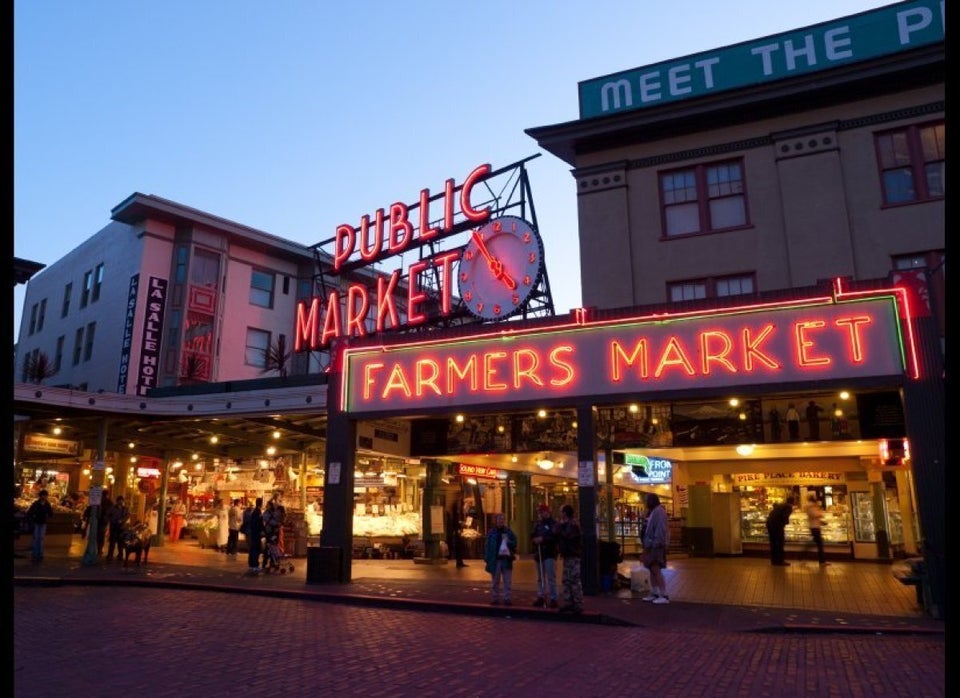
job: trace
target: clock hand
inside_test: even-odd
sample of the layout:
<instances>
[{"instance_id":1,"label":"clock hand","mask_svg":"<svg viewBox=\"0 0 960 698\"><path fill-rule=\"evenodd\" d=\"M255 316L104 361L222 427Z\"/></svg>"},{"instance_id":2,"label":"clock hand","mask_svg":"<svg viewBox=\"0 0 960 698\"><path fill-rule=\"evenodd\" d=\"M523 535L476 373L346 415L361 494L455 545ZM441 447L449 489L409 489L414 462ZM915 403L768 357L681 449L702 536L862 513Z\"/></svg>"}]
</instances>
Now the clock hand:
<instances>
[{"instance_id":1,"label":"clock hand","mask_svg":"<svg viewBox=\"0 0 960 698\"><path fill-rule=\"evenodd\" d=\"M483 239L476 231L473 231L472 238L481 254L487 261L489 268L497 280L501 280L511 290L515 290L518 286L511 276L504 270L503 263L499 260L492 256L487 248Z\"/></svg>"}]
</instances>

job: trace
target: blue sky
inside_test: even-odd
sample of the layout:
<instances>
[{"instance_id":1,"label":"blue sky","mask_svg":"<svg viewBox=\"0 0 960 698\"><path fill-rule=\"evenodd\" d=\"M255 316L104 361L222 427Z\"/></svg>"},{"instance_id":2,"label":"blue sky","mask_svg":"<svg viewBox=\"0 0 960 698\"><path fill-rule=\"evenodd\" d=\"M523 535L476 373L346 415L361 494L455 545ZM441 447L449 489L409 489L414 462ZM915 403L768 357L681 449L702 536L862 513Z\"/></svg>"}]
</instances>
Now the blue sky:
<instances>
[{"instance_id":1,"label":"blue sky","mask_svg":"<svg viewBox=\"0 0 960 698\"><path fill-rule=\"evenodd\" d=\"M561 314L581 304L575 184L568 165L539 148L523 129L577 119L579 81L838 18L891 3L848 0L808 0L786 3L763 0L677 0L667 3L644 0L487 0L467 4L437 0L284 0L270 4L256 0L14 0L14 255L50 265L110 222L110 210L135 191L157 195L292 240L312 244L332 237L335 227L397 201L414 202L423 187L437 192L449 176L460 182L477 164L490 163L495 169L543 151L528 167L556 310ZM19 331L23 286L14 291L14 339Z\"/></svg>"}]
</instances>

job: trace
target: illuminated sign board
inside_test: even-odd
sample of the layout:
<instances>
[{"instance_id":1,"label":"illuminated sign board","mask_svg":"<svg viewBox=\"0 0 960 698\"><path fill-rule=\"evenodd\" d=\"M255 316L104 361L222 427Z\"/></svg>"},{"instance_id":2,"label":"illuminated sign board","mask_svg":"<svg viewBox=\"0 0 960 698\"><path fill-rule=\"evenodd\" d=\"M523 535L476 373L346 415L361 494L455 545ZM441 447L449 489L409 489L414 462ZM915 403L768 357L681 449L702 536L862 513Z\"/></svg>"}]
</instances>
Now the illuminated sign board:
<instances>
[{"instance_id":1,"label":"illuminated sign board","mask_svg":"<svg viewBox=\"0 0 960 698\"><path fill-rule=\"evenodd\" d=\"M912 2L903 2L831 21L718 49L579 82L580 119L584 119L659 105L828 69L896 53L945 41L944 0L916 0Z\"/></svg>"},{"instance_id":2,"label":"illuminated sign board","mask_svg":"<svg viewBox=\"0 0 960 698\"><path fill-rule=\"evenodd\" d=\"M161 474L160 470L155 467L137 467L136 472L136 476L140 478L159 478Z\"/></svg>"},{"instance_id":3,"label":"illuminated sign board","mask_svg":"<svg viewBox=\"0 0 960 698\"><path fill-rule=\"evenodd\" d=\"M344 350L344 377L340 399L341 410L356 414L375 411L494 404L510 401L536 400L717 387L903 375L906 358L898 318L897 293L889 290L842 301L828 297L801 302L746 306L705 314L662 314L615 321L572 321L545 328L511 331L501 328L459 338Z\"/></svg>"},{"instance_id":4,"label":"illuminated sign board","mask_svg":"<svg viewBox=\"0 0 960 698\"><path fill-rule=\"evenodd\" d=\"M624 462L632 479L639 484L668 484L672 482L672 470L673 464L671 460L663 458L631 453L626 453Z\"/></svg>"},{"instance_id":5,"label":"illuminated sign board","mask_svg":"<svg viewBox=\"0 0 960 698\"><path fill-rule=\"evenodd\" d=\"M30 452L57 454L71 456L75 456L79 454L80 444L76 441L63 439L37 434L27 434L24 436L23 449Z\"/></svg>"},{"instance_id":6,"label":"illuminated sign board","mask_svg":"<svg viewBox=\"0 0 960 698\"><path fill-rule=\"evenodd\" d=\"M498 479L502 476L500 469L491 467L481 466L466 464L458 464L458 473L460 476L469 477L491 479Z\"/></svg>"},{"instance_id":7,"label":"illuminated sign board","mask_svg":"<svg viewBox=\"0 0 960 698\"><path fill-rule=\"evenodd\" d=\"M360 282L349 283L345 291L333 288L324 299L315 297L297 305L294 351L313 351L326 346L333 340L345 337L360 337L398 327L424 324L427 320L427 306L437 300L426 290L436 278L439 284L439 315L448 317L453 310L454 263L460 259L460 250L451 250L409 264L406 287L401 289L402 268L377 277L375 290ZM362 216L358 227L348 224L338 225L333 242L333 277L372 265L426 243L439 240L454 234L457 215L471 224L479 225L491 218L491 207L474 208L471 199L472 189L491 174L491 165L483 164L471 171L459 187L453 178L446 180L442 196L432 198L429 189L422 189L418 202L410 205L399 202ZM443 212L439 219L431 216L431 201L438 201ZM418 208L417 220L411 221L410 208ZM401 306L405 309L405 318L401 319Z\"/></svg>"}]
</instances>

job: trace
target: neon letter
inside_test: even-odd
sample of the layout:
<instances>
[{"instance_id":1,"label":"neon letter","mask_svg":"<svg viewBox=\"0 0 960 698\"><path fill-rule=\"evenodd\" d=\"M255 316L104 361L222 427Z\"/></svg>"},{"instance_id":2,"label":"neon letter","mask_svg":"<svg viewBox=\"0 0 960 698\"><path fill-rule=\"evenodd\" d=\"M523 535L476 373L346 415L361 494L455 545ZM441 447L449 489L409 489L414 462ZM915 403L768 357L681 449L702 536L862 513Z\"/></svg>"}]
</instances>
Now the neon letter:
<instances>
[{"instance_id":1,"label":"neon letter","mask_svg":"<svg viewBox=\"0 0 960 698\"><path fill-rule=\"evenodd\" d=\"M295 342L294 348L297 353L303 349L303 343L306 342L308 350L315 350L317 346L317 339L319 319L319 307L320 299L317 297L313 297L310 302L310 307L309 312L305 312L306 302L302 301L297 305L297 312Z\"/></svg>"},{"instance_id":2,"label":"neon letter","mask_svg":"<svg viewBox=\"0 0 960 698\"><path fill-rule=\"evenodd\" d=\"M391 254L403 251L410 244L413 234L413 228L408 219L408 209L405 203L397 202L390 206L390 226L388 250Z\"/></svg>"},{"instance_id":3,"label":"neon letter","mask_svg":"<svg viewBox=\"0 0 960 698\"><path fill-rule=\"evenodd\" d=\"M378 371L384 367L384 363L376 363L372 362L365 365L363 371L363 396L364 400L370 400L372 395L372 387L375 382L374 372Z\"/></svg>"},{"instance_id":4,"label":"neon letter","mask_svg":"<svg viewBox=\"0 0 960 698\"><path fill-rule=\"evenodd\" d=\"M471 203L471 193L474 185L491 171L491 167L488 163L477 167L469 174L461 188L460 199L460 210L467 219L475 222L482 221L489 217L490 211L490 206L480 210L473 209Z\"/></svg>"},{"instance_id":5,"label":"neon letter","mask_svg":"<svg viewBox=\"0 0 960 698\"><path fill-rule=\"evenodd\" d=\"M366 262L370 262L377 258L381 252L383 240L383 235L384 213L383 209L378 209L375 215L374 238L372 244L369 240L369 233L370 223L369 216L365 214L361 220L360 256Z\"/></svg>"},{"instance_id":6,"label":"neon letter","mask_svg":"<svg viewBox=\"0 0 960 698\"><path fill-rule=\"evenodd\" d=\"M725 332L717 331L707 331L700 334L700 342L702 369L703 375L711 375L710 364L716 362L727 368L730 373L737 373L736 367L726 358L732 350L733 346L732 340ZM712 354L709 346L711 338L715 338L719 340L723 346L721 351L716 354Z\"/></svg>"},{"instance_id":7,"label":"neon letter","mask_svg":"<svg viewBox=\"0 0 960 698\"><path fill-rule=\"evenodd\" d=\"M426 314L420 309L423 302L429 297L425 291L415 291L422 286L419 284L419 273L428 267L428 262L422 261L410 265L408 271L408 295L407 316L408 324L420 324L426 320Z\"/></svg>"},{"instance_id":8,"label":"neon letter","mask_svg":"<svg viewBox=\"0 0 960 698\"><path fill-rule=\"evenodd\" d=\"M395 390L399 390L408 398L412 397L408 382L401 366L399 363L395 363L381 397L385 400L389 398L391 392Z\"/></svg>"},{"instance_id":9,"label":"neon letter","mask_svg":"<svg viewBox=\"0 0 960 698\"><path fill-rule=\"evenodd\" d=\"M809 331L825 327L825 321L801 321L795 324L795 333L798 364L802 367L821 365L828 365L833 362L829 357L821 356L813 356L809 350L816 345L812 340L807 338Z\"/></svg>"},{"instance_id":10,"label":"neon letter","mask_svg":"<svg viewBox=\"0 0 960 698\"><path fill-rule=\"evenodd\" d=\"M355 331L353 336L361 337L366 335L366 328L364 323L369 309L369 300L367 290L364 286L357 284L353 284L348 288L347 305L346 310L347 316L347 320L344 331L347 336L351 336L351 329Z\"/></svg>"},{"instance_id":11,"label":"neon letter","mask_svg":"<svg viewBox=\"0 0 960 698\"><path fill-rule=\"evenodd\" d=\"M854 363L862 363L864 358L862 338L860 328L861 325L868 325L872 323L872 318L868 316L856 316L849 318L839 318L835 320L835 324L840 327L846 326L849 330L851 355Z\"/></svg>"},{"instance_id":12,"label":"neon letter","mask_svg":"<svg viewBox=\"0 0 960 698\"><path fill-rule=\"evenodd\" d=\"M550 385L557 387L562 387L572 383L576 375L573 365L564 361L560 355L568 353L571 354L574 352L574 347L567 345L563 345L554 348L550 353L549 358L552 365L564 371L566 377L551 378Z\"/></svg>"},{"instance_id":13,"label":"neon letter","mask_svg":"<svg viewBox=\"0 0 960 698\"><path fill-rule=\"evenodd\" d=\"M477 357L472 353L461 370L457 365L455 357L448 357L447 362L447 382L448 394L453 394L456 390L456 379L465 380L469 377L469 388L470 392L476 392L478 388L477 369Z\"/></svg>"},{"instance_id":14,"label":"neon letter","mask_svg":"<svg viewBox=\"0 0 960 698\"><path fill-rule=\"evenodd\" d=\"M396 290L399 280L399 270L395 270L390 274L389 282L385 281L383 277L378 277L377 282L377 311L376 326L377 332L382 332L385 328L385 316L389 314L391 325L395 327L399 326L399 315L395 303L395 296Z\"/></svg>"},{"instance_id":15,"label":"neon letter","mask_svg":"<svg viewBox=\"0 0 960 698\"><path fill-rule=\"evenodd\" d=\"M323 333L321 337L321 345L326 345L331 338L337 338L341 336L340 306L339 295L337 291L333 290L329 294L327 302Z\"/></svg>"},{"instance_id":16,"label":"neon letter","mask_svg":"<svg viewBox=\"0 0 960 698\"><path fill-rule=\"evenodd\" d=\"M344 262L349 258L353 251L355 246L355 232L352 226L344 224L337 227L335 237L334 270L338 271Z\"/></svg>"},{"instance_id":17,"label":"neon letter","mask_svg":"<svg viewBox=\"0 0 960 698\"><path fill-rule=\"evenodd\" d=\"M622 380L619 357L628 366L633 366L637 361L639 356L640 363L639 368L640 377L644 379L648 378L649 373L647 343L647 339L641 339L636 345L632 353L627 355L619 341L613 341L611 345L611 373L613 381L618 382Z\"/></svg>"},{"instance_id":18,"label":"neon letter","mask_svg":"<svg viewBox=\"0 0 960 698\"><path fill-rule=\"evenodd\" d=\"M745 371L750 372L754 370L754 359L774 370L781 368L781 364L760 349L759 345L767 339L772 333L774 329L774 325L770 322L762 329L754 339L751 339L751 332L750 328L744 328L742 332L742 338L744 355L744 359L743 363Z\"/></svg>"},{"instance_id":19,"label":"neon letter","mask_svg":"<svg viewBox=\"0 0 960 698\"><path fill-rule=\"evenodd\" d=\"M543 382L539 377L536 372L539 365L539 358L536 352L531 349L519 349L514 354L514 388L517 389L521 388L522 378L528 378L535 386L543 387ZM522 365L522 358L528 359L526 367Z\"/></svg>"},{"instance_id":20,"label":"neon letter","mask_svg":"<svg viewBox=\"0 0 960 698\"><path fill-rule=\"evenodd\" d=\"M431 388L436 395L442 395L442 391L437 384L437 379L439 376L440 368L436 361L429 359L422 359L417 361L416 366L416 394L418 397L423 395L425 386ZM430 369L429 374L425 369Z\"/></svg>"},{"instance_id":21,"label":"neon letter","mask_svg":"<svg viewBox=\"0 0 960 698\"><path fill-rule=\"evenodd\" d=\"M656 378L659 378L667 367L672 365L681 366L688 375L693 376L695 371L682 345L676 336L672 336L663 351L654 374Z\"/></svg>"},{"instance_id":22,"label":"neon letter","mask_svg":"<svg viewBox=\"0 0 960 698\"><path fill-rule=\"evenodd\" d=\"M484 370L483 373L483 389L486 391L502 391L508 389L508 384L494 381L499 368L494 363L506 357L506 352L490 352L483 355Z\"/></svg>"},{"instance_id":23,"label":"neon letter","mask_svg":"<svg viewBox=\"0 0 960 698\"><path fill-rule=\"evenodd\" d=\"M429 200L430 194L429 189L422 189L420 196L420 218L419 237L421 241L425 241L437 236L440 232L439 228L434 227L430 227L429 212Z\"/></svg>"}]
</instances>

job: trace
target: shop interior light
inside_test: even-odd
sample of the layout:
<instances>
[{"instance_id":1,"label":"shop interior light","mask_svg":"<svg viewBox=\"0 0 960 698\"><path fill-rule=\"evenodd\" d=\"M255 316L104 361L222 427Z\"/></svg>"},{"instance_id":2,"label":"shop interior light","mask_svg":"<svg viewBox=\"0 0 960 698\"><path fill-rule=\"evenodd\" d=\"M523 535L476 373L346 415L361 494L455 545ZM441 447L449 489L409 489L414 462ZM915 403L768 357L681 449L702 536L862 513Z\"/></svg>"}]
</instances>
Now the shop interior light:
<instances>
[{"instance_id":1,"label":"shop interior light","mask_svg":"<svg viewBox=\"0 0 960 698\"><path fill-rule=\"evenodd\" d=\"M731 398L729 401L729 405L734 408L738 406L739 406L740 402L738 398Z\"/></svg>"},{"instance_id":2,"label":"shop interior light","mask_svg":"<svg viewBox=\"0 0 960 698\"><path fill-rule=\"evenodd\" d=\"M455 421L458 423L463 423L465 418L463 414L457 414L455 417Z\"/></svg>"},{"instance_id":3,"label":"shop interior light","mask_svg":"<svg viewBox=\"0 0 960 698\"><path fill-rule=\"evenodd\" d=\"M199 455L197 453L193 453L191 456L191 459L195 461L199 459Z\"/></svg>"},{"instance_id":4,"label":"shop interior light","mask_svg":"<svg viewBox=\"0 0 960 698\"><path fill-rule=\"evenodd\" d=\"M744 456L749 456L754 452L755 448L755 444L741 444L736 447L736 451L739 455Z\"/></svg>"},{"instance_id":5,"label":"shop interior light","mask_svg":"<svg viewBox=\"0 0 960 698\"><path fill-rule=\"evenodd\" d=\"M84 467L82 470L82 474L85 476L89 476L90 474L90 470L88 467Z\"/></svg>"},{"instance_id":6,"label":"shop interior light","mask_svg":"<svg viewBox=\"0 0 960 698\"><path fill-rule=\"evenodd\" d=\"M540 418L544 418L548 415L545 409L539 409L537 415Z\"/></svg>"},{"instance_id":7,"label":"shop interior light","mask_svg":"<svg viewBox=\"0 0 960 698\"><path fill-rule=\"evenodd\" d=\"M571 425L574 429L578 428L578 423L577 421L573 421ZM655 419L654 422L655 423L656 423Z\"/></svg>"},{"instance_id":8,"label":"shop interior light","mask_svg":"<svg viewBox=\"0 0 960 698\"><path fill-rule=\"evenodd\" d=\"M280 439L281 437L281 433L279 430L275 430L272 435L274 439Z\"/></svg>"},{"instance_id":9,"label":"shop interior light","mask_svg":"<svg viewBox=\"0 0 960 698\"><path fill-rule=\"evenodd\" d=\"M842 417L843 415L843 410L840 408L838 408L834 410L834 416L837 417Z\"/></svg>"},{"instance_id":10,"label":"shop interior light","mask_svg":"<svg viewBox=\"0 0 960 698\"><path fill-rule=\"evenodd\" d=\"M105 473L108 474L109 474L113 472L113 468L112 466L108 466L107 468L106 466Z\"/></svg>"},{"instance_id":11,"label":"shop interior light","mask_svg":"<svg viewBox=\"0 0 960 698\"><path fill-rule=\"evenodd\" d=\"M272 456L276 453L276 449L274 446L270 446L266 449L266 453L271 456Z\"/></svg>"},{"instance_id":12,"label":"shop interior light","mask_svg":"<svg viewBox=\"0 0 960 698\"><path fill-rule=\"evenodd\" d=\"M518 461L518 457L515 455L513 455L511 459L513 463L519 462Z\"/></svg>"},{"instance_id":13,"label":"shop interior light","mask_svg":"<svg viewBox=\"0 0 960 698\"><path fill-rule=\"evenodd\" d=\"M198 471L202 470L203 466L202 463L198 462L197 462L194 467L196 471Z\"/></svg>"},{"instance_id":14,"label":"shop interior light","mask_svg":"<svg viewBox=\"0 0 960 698\"><path fill-rule=\"evenodd\" d=\"M740 412L738 416L741 421L746 421L747 417L746 413L744 412Z\"/></svg>"},{"instance_id":15,"label":"shop interior light","mask_svg":"<svg viewBox=\"0 0 960 698\"><path fill-rule=\"evenodd\" d=\"M474 478L468 478L467 482L471 485L475 485L477 484L477 480Z\"/></svg>"},{"instance_id":16,"label":"shop interior light","mask_svg":"<svg viewBox=\"0 0 960 698\"><path fill-rule=\"evenodd\" d=\"M654 425L658 425L659 423L659 419L656 417L652 417L651 422Z\"/></svg>"},{"instance_id":17,"label":"shop interior light","mask_svg":"<svg viewBox=\"0 0 960 698\"><path fill-rule=\"evenodd\" d=\"M137 462L137 458L135 455L130 457L129 459L131 463L135 463Z\"/></svg>"},{"instance_id":18,"label":"shop interior light","mask_svg":"<svg viewBox=\"0 0 960 698\"><path fill-rule=\"evenodd\" d=\"M554 462L545 458L538 461L537 464L541 469L546 470L550 470L554 468Z\"/></svg>"},{"instance_id":19,"label":"shop interior light","mask_svg":"<svg viewBox=\"0 0 960 698\"><path fill-rule=\"evenodd\" d=\"M630 404L628 410L629 408L629 412L634 414L638 412L640 407L636 404Z\"/></svg>"},{"instance_id":20,"label":"shop interior light","mask_svg":"<svg viewBox=\"0 0 960 698\"><path fill-rule=\"evenodd\" d=\"M60 435L62 432L62 428L58 426L57 426L53 428L53 433L56 435Z\"/></svg>"},{"instance_id":21,"label":"shop interior light","mask_svg":"<svg viewBox=\"0 0 960 698\"><path fill-rule=\"evenodd\" d=\"M134 449L136 444L134 444L136 443L132 441L128 443L128 448L130 449Z\"/></svg>"},{"instance_id":22,"label":"shop interior light","mask_svg":"<svg viewBox=\"0 0 960 698\"><path fill-rule=\"evenodd\" d=\"M501 424L497 426L497 429L498 433L504 433L505 429L504 425Z\"/></svg>"},{"instance_id":23,"label":"shop interior light","mask_svg":"<svg viewBox=\"0 0 960 698\"><path fill-rule=\"evenodd\" d=\"M845 390L840 392L839 396L841 400L848 400L850 397L850 393Z\"/></svg>"},{"instance_id":24,"label":"shop interior light","mask_svg":"<svg viewBox=\"0 0 960 698\"><path fill-rule=\"evenodd\" d=\"M217 444L219 440L218 436L217 435L213 435L209 438L209 442L212 444Z\"/></svg>"}]
</instances>

